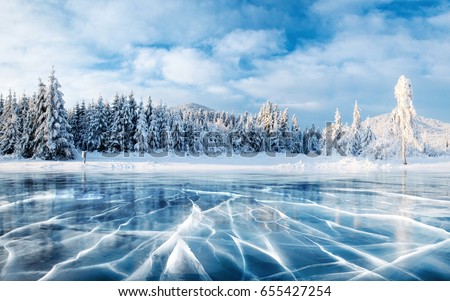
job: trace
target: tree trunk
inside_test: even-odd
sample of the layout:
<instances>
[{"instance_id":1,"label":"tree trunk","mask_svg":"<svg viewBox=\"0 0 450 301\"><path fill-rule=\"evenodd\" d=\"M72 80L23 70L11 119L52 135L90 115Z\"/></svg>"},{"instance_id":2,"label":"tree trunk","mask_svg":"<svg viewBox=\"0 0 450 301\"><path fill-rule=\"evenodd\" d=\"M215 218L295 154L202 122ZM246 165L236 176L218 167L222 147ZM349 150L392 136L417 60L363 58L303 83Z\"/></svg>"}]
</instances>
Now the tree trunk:
<instances>
[{"instance_id":1,"label":"tree trunk","mask_svg":"<svg viewBox=\"0 0 450 301\"><path fill-rule=\"evenodd\" d=\"M406 136L405 138L403 134L402 137L402 152L403 164L405 165L407 164L406 157Z\"/></svg>"}]
</instances>

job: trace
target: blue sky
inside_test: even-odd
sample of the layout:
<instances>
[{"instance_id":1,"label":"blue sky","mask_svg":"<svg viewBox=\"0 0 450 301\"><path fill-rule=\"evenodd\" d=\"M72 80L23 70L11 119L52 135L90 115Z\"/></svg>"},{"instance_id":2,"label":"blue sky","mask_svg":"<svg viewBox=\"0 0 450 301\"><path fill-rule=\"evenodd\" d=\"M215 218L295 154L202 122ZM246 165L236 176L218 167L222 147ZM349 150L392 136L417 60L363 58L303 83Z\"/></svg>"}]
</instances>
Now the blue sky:
<instances>
[{"instance_id":1,"label":"blue sky","mask_svg":"<svg viewBox=\"0 0 450 301\"><path fill-rule=\"evenodd\" d=\"M322 126L325 121L333 119L335 108L339 108L344 120L350 123L354 101L359 100L363 118L389 112L397 105L392 92L400 75L404 74L412 80L416 110L421 115L450 122L450 4L446 1L333 0L301 1L181 1L160 0L89 1L81 0L71 1L42 0L38 1L0 1L0 90L4 94L12 87L19 95L24 91L30 94L36 90L38 76L45 81L54 64L68 107L74 106L75 101L97 99L100 94L110 100L116 92L128 94L132 89L136 96L146 99L149 95L170 105L195 102L220 110L239 112L257 112L260 104L269 99L296 114L302 125L316 124Z\"/></svg>"}]
</instances>

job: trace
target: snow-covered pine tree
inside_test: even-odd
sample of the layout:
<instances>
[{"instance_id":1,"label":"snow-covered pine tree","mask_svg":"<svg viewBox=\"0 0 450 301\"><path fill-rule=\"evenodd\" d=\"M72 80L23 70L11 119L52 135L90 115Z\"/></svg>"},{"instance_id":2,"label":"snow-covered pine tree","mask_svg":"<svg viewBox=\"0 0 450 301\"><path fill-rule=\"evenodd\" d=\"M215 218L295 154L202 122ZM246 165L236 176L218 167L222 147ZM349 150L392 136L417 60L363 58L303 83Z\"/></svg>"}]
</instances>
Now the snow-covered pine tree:
<instances>
[{"instance_id":1,"label":"snow-covered pine tree","mask_svg":"<svg viewBox=\"0 0 450 301\"><path fill-rule=\"evenodd\" d=\"M335 115L335 119L331 129L332 130L332 134L331 136L333 145L337 150L339 154L344 155L345 155L348 147L348 133L344 132L344 128L342 122L341 116L339 111L337 107L336 109Z\"/></svg>"},{"instance_id":2,"label":"snow-covered pine tree","mask_svg":"<svg viewBox=\"0 0 450 301\"><path fill-rule=\"evenodd\" d=\"M21 138L19 145L20 151L20 155L24 158L31 158L33 155L33 143L37 117L36 114L36 108L35 101L36 95L34 94L30 99L24 95L22 101L26 97L28 101L27 102L27 106L28 108L25 115L24 112L22 118L23 126Z\"/></svg>"},{"instance_id":3,"label":"snow-covered pine tree","mask_svg":"<svg viewBox=\"0 0 450 301\"><path fill-rule=\"evenodd\" d=\"M167 117L168 115L166 106L160 103L160 104L153 108L153 117L152 122L149 127L149 131L151 132L150 146L150 150L154 150L158 151L162 150L166 150L168 146L168 125L167 123L168 119Z\"/></svg>"},{"instance_id":4,"label":"snow-covered pine tree","mask_svg":"<svg viewBox=\"0 0 450 301\"><path fill-rule=\"evenodd\" d=\"M2 125L3 115L3 105L4 103L3 96L4 95L0 94L0 129Z\"/></svg>"},{"instance_id":5,"label":"snow-covered pine tree","mask_svg":"<svg viewBox=\"0 0 450 301\"><path fill-rule=\"evenodd\" d=\"M194 146L195 154L191 153L191 155L195 155L197 156L203 153L203 140L201 135L202 129L194 122L193 126L194 140ZM218 149L223 147L223 140L222 136L223 134L219 132L217 136L216 142L217 141L218 141L217 145ZM231 131L228 127L225 131L225 133ZM228 126L231 127L231 123L229 122Z\"/></svg>"},{"instance_id":6,"label":"snow-covered pine tree","mask_svg":"<svg viewBox=\"0 0 450 301\"><path fill-rule=\"evenodd\" d=\"M33 155L31 153L30 141L30 137L32 126L31 122L32 100L24 93L20 99L19 108L19 126L20 138L17 143L16 153L25 158L29 158Z\"/></svg>"},{"instance_id":7,"label":"snow-covered pine tree","mask_svg":"<svg viewBox=\"0 0 450 301\"><path fill-rule=\"evenodd\" d=\"M343 128L341 116L339 111L337 107L335 113L334 119L335 118L334 122L332 126L332 139L336 139L338 141L342 137L343 133L342 126Z\"/></svg>"},{"instance_id":8,"label":"snow-covered pine tree","mask_svg":"<svg viewBox=\"0 0 450 301\"><path fill-rule=\"evenodd\" d=\"M136 130L134 136L134 141L136 141L136 143L133 148L134 150L140 152L138 153L143 153L148 152L148 128L146 111L144 108L143 102L141 101L138 107L137 113L138 117L136 126Z\"/></svg>"},{"instance_id":9,"label":"snow-covered pine tree","mask_svg":"<svg viewBox=\"0 0 450 301\"><path fill-rule=\"evenodd\" d=\"M130 92L128 98L125 102L123 119L124 121L124 129L126 134L124 136L124 152L134 152L134 147L137 143L134 137L136 132L137 118L137 105L134 96L133 92Z\"/></svg>"},{"instance_id":10,"label":"snow-covered pine tree","mask_svg":"<svg viewBox=\"0 0 450 301\"><path fill-rule=\"evenodd\" d=\"M296 115L294 114L292 117L291 125L292 141L290 149L290 152L294 154L298 154L302 152L302 143L303 145L302 139L302 135L298 122Z\"/></svg>"},{"instance_id":11,"label":"snow-covered pine tree","mask_svg":"<svg viewBox=\"0 0 450 301\"><path fill-rule=\"evenodd\" d=\"M232 152L237 154L241 153L245 139L244 134L245 136L245 124L242 123L243 119L244 118L239 118L239 122L235 124L234 129L231 131L229 136L228 137L232 140L227 142L231 146Z\"/></svg>"},{"instance_id":12,"label":"snow-covered pine tree","mask_svg":"<svg viewBox=\"0 0 450 301\"><path fill-rule=\"evenodd\" d=\"M41 135L36 146L36 151L35 156L46 160L58 160L73 159L74 155L73 137L70 132L71 128L68 122L68 117L67 112L64 107L63 93L60 90L60 85L55 75L54 69L49 77L44 98L44 105L45 109L42 115L39 119L39 125L37 132Z\"/></svg>"},{"instance_id":13,"label":"snow-covered pine tree","mask_svg":"<svg viewBox=\"0 0 450 301\"><path fill-rule=\"evenodd\" d=\"M209 126L208 112L205 110L201 109L200 117L201 121L199 126L202 132L208 132ZM234 115L233 116L234 118Z\"/></svg>"},{"instance_id":14,"label":"snow-covered pine tree","mask_svg":"<svg viewBox=\"0 0 450 301\"><path fill-rule=\"evenodd\" d=\"M347 134L347 142L346 140L348 150L347 153L349 153L353 155L354 156L358 156L361 154L362 150L362 137L361 126L360 109L356 100L355 102L353 114L353 120L352 125L349 132Z\"/></svg>"},{"instance_id":15,"label":"snow-covered pine tree","mask_svg":"<svg viewBox=\"0 0 450 301\"><path fill-rule=\"evenodd\" d=\"M348 153L349 153L354 156L359 156L362 152L362 138L361 136L362 134L360 130L351 130L349 139L347 145L349 149Z\"/></svg>"},{"instance_id":16,"label":"snow-covered pine tree","mask_svg":"<svg viewBox=\"0 0 450 301\"><path fill-rule=\"evenodd\" d=\"M291 148L292 140L292 136L289 130L289 115L287 107L286 109L281 112L278 119L278 130L277 134L278 138L278 151L281 152L285 152L290 150Z\"/></svg>"},{"instance_id":17,"label":"snow-covered pine tree","mask_svg":"<svg viewBox=\"0 0 450 301\"><path fill-rule=\"evenodd\" d=\"M98 124L98 119L96 115L96 109L93 100L92 101L88 106L86 113L86 122L87 126L86 137L86 150L90 152L96 151L97 149L98 142L97 131Z\"/></svg>"},{"instance_id":18,"label":"snow-covered pine tree","mask_svg":"<svg viewBox=\"0 0 450 301\"><path fill-rule=\"evenodd\" d=\"M17 148L20 155L21 151L20 143L24 130L24 125L27 114L28 116L29 106L29 100L26 94L24 92L23 94L20 98L18 105L18 126L19 124L18 130L20 134L20 136L18 140L18 146Z\"/></svg>"},{"instance_id":19,"label":"snow-covered pine tree","mask_svg":"<svg viewBox=\"0 0 450 301\"><path fill-rule=\"evenodd\" d=\"M262 128L267 135L269 135L273 129L274 125L274 117L275 109L273 104L269 101L266 101L261 107L256 120L258 126Z\"/></svg>"},{"instance_id":20,"label":"snow-covered pine tree","mask_svg":"<svg viewBox=\"0 0 450 301\"><path fill-rule=\"evenodd\" d=\"M263 142L262 140L263 134L256 124L257 122L250 113L246 118L245 131L245 137L243 145L242 153L252 156L255 155L261 151L263 146Z\"/></svg>"},{"instance_id":21,"label":"snow-covered pine tree","mask_svg":"<svg viewBox=\"0 0 450 301\"><path fill-rule=\"evenodd\" d=\"M355 102L353 114L353 120L351 128L353 130L360 130L361 128L361 124L360 109L356 100Z\"/></svg>"},{"instance_id":22,"label":"snow-covered pine tree","mask_svg":"<svg viewBox=\"0 0 450 301\"><path fill-rule=\"evenodd\" d=\"M100 96L97 102L95 109L95 129L96 137L97 141L96 148L99 152L103 152L107 151L108 147L108 140L109 128L108 124L109 116L108 108L105 104L102 96Z\"/></svg>"},{"instance_id":23,"label":"snow-covered pine tree","mask_svg":"<svg viewBox=\"0 0 450 301\"><path fill-rule=\"evenodd\" d=\"M184 149L184 142L181 123L182 123L181 118L181 112L177 112L174 116L173 121L171 127L171 148L174 154L184 157L185 154Z\"/></svg>"},{"instance_id":24,"label":"snow-covered pine tree","mask_svg":"<svg viewBox=\"0 0 450 301\"><path fill-rule=\"evenodd\" d=\"M112 109L108 101L107 101L105 102L104 103L104 119L106 124L104 136L104 150L101 151L103 152L108 152L110 149L112 132L111 128L112 120Z\"/></svg>"},{"instance_id":25,"label":"snow-covered pine tree","mask_svg":"<svg viewBox=\"0 0 450 301\"><path fill-rule=\"evenodd\" d=\"M363 154L365 150L370 150L372 142L376 140L376 138L369 124L362 130L361 139L361 150Z\"/></svg>"},{"instance_id":26,"label":"snow-covered pine tree","mask_svg":"<svg viewBox=\"0 0 450 301\"><path fill-rule=\"evenodd\" d=\"M152 121L153 109L152 99L151 96L149 96L147 102L145 112L147 120L147 124L150 125L151 121Z\"/></svg>"},{"instance_id":27,"label":"snow-covered pine tree","mask_svg":"<svg viewBox=\"0 0 450 301\"><path fill-rule=\"evenodd\" d=\"M265 151L268 152L278 152L279 141L278 130L278 121L279 111L277 110L278 111L273 111L271 125L271 129L269 133L265 138Z\"/></svg>"},{"instance_id":28,"label":"snow-covered pine tree","mask_svg":"<svg viewBox=\"0 0 450 301\"><path fill-rule=\"evenodd\" d=\"M71 127L74 140L74 145L77 149L81 149L81 133L79 117L80 117L80 106L78 102L77 102L74 108L70 111L69 112L69 123Z\"/></svg>"},{"instance_id":29,"label":"snow-covered pine tree","mask_svg":"<svg viewBox=\"0 0 450 301\"><path fill-rule=\"evenodd\" d=\"M226 128L229 128L230 126L231 121L230 118L230 114L228 112L224 112L224 124Z\"/></svg>"},{"instance_id":30,"label":"snow-covered pine tree","mask_svg":"<svg viewBox=\"0 0 450 301\"><path fill-rule=\"evenodd\" d=\"M257 126L263 129L264 139L263 139L265 151L270 152L276 152L278 148L278 138L277 134L278 128L278 119L279 111L278 106L269 101L263 104L257 116Z\"/></svg>"},{"instance_id":31,"label":"snow-covered pine tree","mask_svg":"<svg viewBox=\"0 0 450 301\"><path fill-rule=\"evenodd\" d=\"M18 125L19 119L18 115L19 111L15 94L10 90L5 103L3 111L3 122L1 128L0 147L0 151L1 155L10 155L15 153L16 149L20 141L19 124Z\"/></svg>"},{"instance_id":32,"label":"snow-covered pine tree","mask_svg":"<svg viewBox=\"0 0 450 301\"><path fill-rule=\"evenodd\" d=\"M417 139L416 128L415 122L416 112L413 105L413 95L412 90L411 81L403 75L401 75L395 87L394 94L397 101L397 106L393 112L393 118L394 122L398 125L400 131L401 137L401 152L404 165L407 164L406 158L407 156L407 144L413 145L420 149L421 147Z\"/></svg>"},{"instance_id":33,"label":"snow-covered pine tree","mask_svg":"<svg viewBox=\"0 0 450 301\"><path fill-rule=\"evenodd\" d=\"M185 133L185 145L187 148L187 153L191 156L195 156L196 158L199 154L195 146L196 142L195 131L194 125L191 123L187 123Z\"/></svg>"},{"instance_id":34,"label":"snow-covered pine tree","mask_svg":"<svg viewBox=\"0 0 450 301\"><path fill-rule=\"evenodd\" d=\"M230 128L233 129L235 128L236 124L236 115L234 113L233 111L229 117L230 119ZM203 120L203 113L202 115L202 122Z\"/></svg>"},{"instance_id":35,"label":"snow-covered pine tree","mask_svg":"<svg viewBox=\"0 0 450 301\"><path fill-rule=\"evenodd\" d=\"M111 127L110 143L109 150L114 153L123 151L124 147L123 148L124 142L124 138L126 134L124 124L124 112L125 100L123 96L121 98L116 92L113 102L112 106L112 110L110 118L111 119L110 123Z\"/></svg>"},{"instance_id":36,"label":"snow-covered pine tree","mask_svg":"<svg viewBox=\"0 0 450 301\"><path fill-rule=\"evenodd\" d=\"M32 150L33 158L38 152L40 146L44 144L44 137L45 133L37 130L40 128L44 128L44 124L46 121L45 116L47 109L45 101L46 88L45 85L39 77L38 82L38 89L35 95L34 118L35 116L33 133Z\"/></svg>"},{"instance_id":37,"label":"snow-covered pine tree","mask_svg":"<svg viewBox=\"0 0 450 301\"><path fill-rule=\"evenodd\" d=\"M86 149L87 151L88 137L89 127L88 112L88 108L84 99L83 98L81 105L78 118L79 122L79 126L78 126L80 133L80 149L85 151Z\"/></svg>"},{"instance_id":38,"label":"snow-covered pine tree","mask_svg":"<svg viewBox=\"0 0 450 301\"><path fill-rule=\"evenodd\" d=\"M320 129L316 128L314 124L313 124L311 128L306 128L303 137L303 153L309 156L315 156L320 155L321 145L322 136L320 132Z\"/></svg>"},{"instance_id":39,"label":"snow-covered pine tree","mask_svg":"<svg viewBox=\"0 0 450 301\"><path fill-rule=\"evenodd\" d=\"M4 103L3 94L0 94L0 139L1 139L2 135L3 121ZM0 145L2 143L1 140L0 141Z\"/></svg>"}]
</instances>

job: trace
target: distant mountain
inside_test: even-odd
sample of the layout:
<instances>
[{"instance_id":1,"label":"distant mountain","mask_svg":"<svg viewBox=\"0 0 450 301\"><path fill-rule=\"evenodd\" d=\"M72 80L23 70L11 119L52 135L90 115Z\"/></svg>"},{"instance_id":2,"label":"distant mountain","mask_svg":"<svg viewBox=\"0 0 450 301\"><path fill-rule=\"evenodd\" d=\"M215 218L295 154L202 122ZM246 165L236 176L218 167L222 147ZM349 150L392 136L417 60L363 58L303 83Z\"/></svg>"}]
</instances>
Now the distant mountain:
<instances>
[{"instance_id":1,"label":"distant mountain","mask_svg":"<svg viewBox=\"0 0 450 301\"><path fill-rule=\"evenodd\" d=\"M216 111L208 107L195 103L189 103L187 104L183 104L175 106L170 108L171 111L191 111L195 112L201 110L203 110L209 112L214 112Z\"/></svg>"},{"instance_id":2,"label":"distant mountain","mask_svg":"<svg viewBox=\"0 0 450 301\"><path fill-rule=\"evenodd\" d=\"M450 149L448 144L450 143L450 124L437 120L420 116L415 117L416 125L416 130L418 141L424 148L423 152L427 155L441 155L447 153ZM362 123L363 128L369 126L376 137L376 140L383 142L386 147L394 147L399 141L398 137L394 136L391 129L393 128L392 113L388 113L373 117L368 119Z\"/></svg>"}]
</instances>

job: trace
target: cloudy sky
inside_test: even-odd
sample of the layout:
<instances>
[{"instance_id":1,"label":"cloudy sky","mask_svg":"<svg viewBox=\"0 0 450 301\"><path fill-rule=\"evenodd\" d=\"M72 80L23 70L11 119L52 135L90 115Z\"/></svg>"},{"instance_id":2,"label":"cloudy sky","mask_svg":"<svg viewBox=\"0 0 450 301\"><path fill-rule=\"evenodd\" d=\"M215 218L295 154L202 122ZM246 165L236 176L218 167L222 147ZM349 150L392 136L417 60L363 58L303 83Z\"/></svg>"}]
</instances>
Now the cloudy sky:
<instances>
[{"instance_id":1,"label":"cloudy sky","mask_svg":"<svg viewBox=\"0 0 450 301\"><path fill-rule=\"evenodd\" d=\"M295 113L303 125L314 123L321 125L332 118L338 106L345 121L350 123L354 101L358 100L364 117L390 112L396 105L393 93L396 82L402 73L412 80L416 110L419 115L450 121L450 6L447 0L405 0L401 1L379 0L303 0L221 1L129 0L117 1L67 0L11 1L0 2L0 91L6 94L11 87L19 94L35 92L39 76L45 82L54 64L68 108L83 99L97 99L100 94L110 100L116 92L127 94L133 90L138 99L150 96L169 105L196 102L219 110L256 112L262 102L270 100Z\"/></svg>"}]
</instances>

